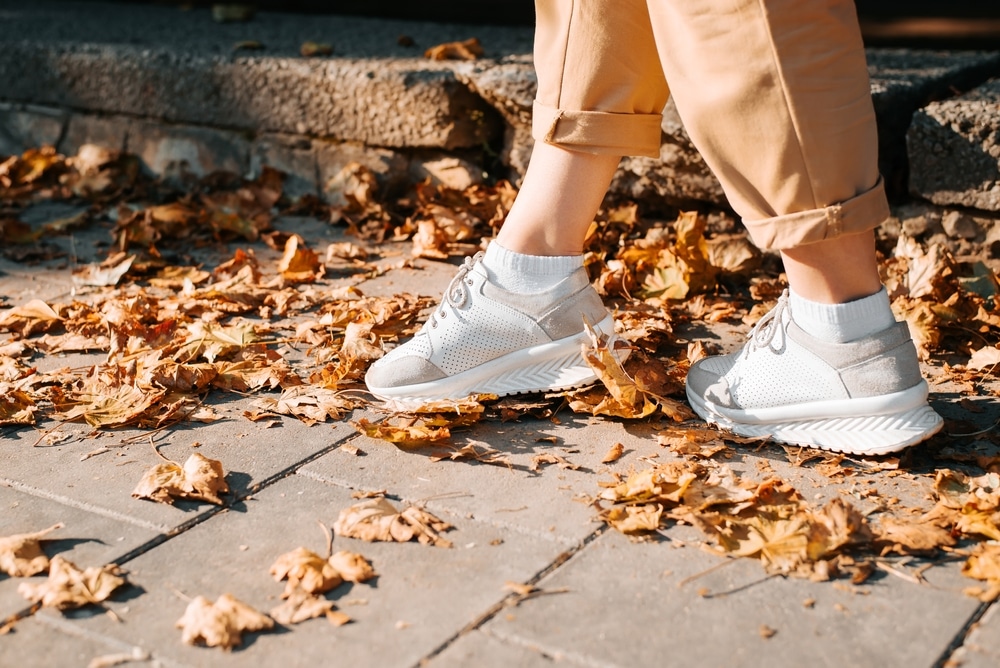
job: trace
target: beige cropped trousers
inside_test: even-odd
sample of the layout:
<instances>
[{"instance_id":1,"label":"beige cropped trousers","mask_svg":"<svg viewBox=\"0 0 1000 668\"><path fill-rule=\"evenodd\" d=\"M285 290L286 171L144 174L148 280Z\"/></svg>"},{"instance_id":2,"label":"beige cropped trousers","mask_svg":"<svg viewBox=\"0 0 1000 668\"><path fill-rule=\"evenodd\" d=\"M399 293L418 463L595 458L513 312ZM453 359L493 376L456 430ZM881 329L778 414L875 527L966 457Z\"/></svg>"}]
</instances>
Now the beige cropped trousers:
<instances>
[{"instance_id":1,"label":"beige cropped trousers","mask_svg":"<svg viewBox=\"0 0 1000 668\"><path fill-rule=\"evenodd\" d=\"M620 155L660 156L662 111L670 94L692 141L721 182L729 201L760 248L786 249L873 229L890 215L878 169L876 124L864 51L854 5L852 0L536 0L535 66L539 85L533 113L533 138L573 150Z\"/></svg>"}]
</instances>

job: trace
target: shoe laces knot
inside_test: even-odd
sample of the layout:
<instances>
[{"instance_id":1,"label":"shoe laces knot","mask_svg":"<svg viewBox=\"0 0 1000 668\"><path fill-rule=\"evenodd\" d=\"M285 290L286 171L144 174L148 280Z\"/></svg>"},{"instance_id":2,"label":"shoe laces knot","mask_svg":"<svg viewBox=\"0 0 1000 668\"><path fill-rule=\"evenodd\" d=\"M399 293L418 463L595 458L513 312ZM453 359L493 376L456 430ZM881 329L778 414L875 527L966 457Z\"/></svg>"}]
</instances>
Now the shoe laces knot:
<instances>
[{"instance_id":1,"label":"shoe laces knot","mask_svg":"<svg viewBox=\"0 0 1000 668\"><path fill-rule=\"evenodd\" d=\"M483 258L484 252L480 251L471 257L466 257L463 264L446 289L440 305L430 316L427 322L431 327L436 328L438 324L437 318L445 319L448 314L447 306L453 309L461 308L469 299L469 287L473 284L468 275L476 263Z\"/></svg>"},{"instance_id":2,"label":"shoe laces knot","mask_svg":"<svg viewBox=\"0 0 1000 668\"><path fill-rule=\"evenodd\" d=\"M749 333L748 337L754 349L764 348L770 345L776 333L783 328L783 314L789 310L789 294L787 288L779 298L775 306L759 320Z\"/></svg>"}]
</instances>

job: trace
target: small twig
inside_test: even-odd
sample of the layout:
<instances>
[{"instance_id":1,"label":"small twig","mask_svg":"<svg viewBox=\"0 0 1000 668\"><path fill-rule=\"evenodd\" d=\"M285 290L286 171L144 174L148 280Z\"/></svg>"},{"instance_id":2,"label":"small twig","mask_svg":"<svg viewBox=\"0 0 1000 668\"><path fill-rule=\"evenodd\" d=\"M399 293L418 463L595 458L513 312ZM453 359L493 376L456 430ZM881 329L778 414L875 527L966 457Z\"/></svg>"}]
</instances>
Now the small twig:
<instances>
[{"instance_id":1,"label":"small twig","mask_svg":"<svg viewBox=\"0 0 1000 668\"><path fill-rule=\"evenodd\" d=\"M895 568L884 562L880 561L876 561L876 567L883 571L913 584L926 584L926 580L919 574L915 576Z\"/></svg>"},{"instance_id":2,"label":"small twig","mask_svg":"<svg viewBox=\"0 0 1000 668\"><path fill-rule=\"evenodd\" d=\"M326 538L326 555L325 559L329 559L332 555L332 549L334 537L332 531L321 520L317 520L317 522L321 528Z\"/></svg>"},{"instance_id":3,"label":"small twig","mask_svg":"<svg viewBox=\"0 0 1000 668\"><path fill-rule=\"evenodd\" d=\"M678 583L676 587L681 588L693 581L717 571L736 562L737 559L730 557L724 557L725 560L705 570L685 578Z\"/></svg>"},{"instance_id":4,"label":"small twig","mask_svg":"<svg viewBox=\"0 0 1000 668\"><path fill-rule=\"evenodd\" d=\"M55 432L63 426L66 422L60 422L54 427L48 430L42 432L38 439L32 444L32 447L37 447L39 443L49 435Z\"/></svg>"},{"instance_id":5,"label":"small twig","mask_svg":"<svg viewBox=\"0 0 1000 668\"><path fill-rule=\"evenodd\" d=\"M988 433L994 430L1000 423L1000 419L991 426L979 431L968 433L956 433L946 432L946 435L952 437L967 437L976 436Z\"/></svg>"},{"instance_id":6,"label":"small twig","mask_svg":"<svg viewBox=\"0 0 1000 668\"><path fill-rule=\"evenodd\" d=\"M726 591L705 593L701 597L706 599L719 598L743 591L759 584L761 584L777 576L777 574L770 574L754 581L738 586Z\"/></svg>"},{"instance_id":7,"label":"small twig","mask_svg":"<svg viewBox=\"0 0 1000 668\"><path fill-rule=\"evenodd\" d=\"M185 602L190 603L193 599L189 596L185 594L171 585L167 584L166 587L179 598Z\"/></svg>"}]
</instances>

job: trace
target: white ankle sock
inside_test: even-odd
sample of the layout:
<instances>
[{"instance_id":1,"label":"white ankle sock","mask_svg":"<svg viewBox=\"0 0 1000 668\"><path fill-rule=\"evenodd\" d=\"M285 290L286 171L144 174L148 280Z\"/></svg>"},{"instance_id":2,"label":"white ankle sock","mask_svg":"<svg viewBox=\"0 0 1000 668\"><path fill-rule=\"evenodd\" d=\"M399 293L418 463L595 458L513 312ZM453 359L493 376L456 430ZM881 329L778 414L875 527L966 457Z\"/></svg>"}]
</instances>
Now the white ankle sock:
<instances>
[{"instance_id":1,"label":"white ankle sock","mask_svg":"<svg viewBox=\"0 0 1000 668\"><path fill-rule=\"evenodd\" d=\"M826 304L807 300L790 290L790 302L792 318L799 327L812 336L831 343L843 343L853 341L886 329L895 322L886 290L882 288L879 292L864 298L840 304Z\"/></svg>"},{"instance_id":2,"label":"white ankle sock","mask_svg":"<svg viewBox=\"0 0 1000 668\"><path fill-rule=\"evenodd\" d=\"M517 293L528 294L540 293L552 287L570 275L577 269L583 266L583 255L565 256L540 256L521 254L504 248L494 241L488 245L483 261L493 283L506 290Z\"/></svg>"}]
</instances>

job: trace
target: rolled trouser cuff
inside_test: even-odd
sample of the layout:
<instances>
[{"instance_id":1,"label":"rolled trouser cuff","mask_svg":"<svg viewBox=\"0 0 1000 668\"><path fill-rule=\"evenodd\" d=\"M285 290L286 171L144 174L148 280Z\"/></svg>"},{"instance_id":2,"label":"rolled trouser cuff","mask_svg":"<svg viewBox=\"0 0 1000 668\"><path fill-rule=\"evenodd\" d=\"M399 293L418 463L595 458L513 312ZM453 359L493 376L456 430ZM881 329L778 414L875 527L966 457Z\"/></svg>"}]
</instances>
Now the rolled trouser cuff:
<instances>
[{"instance_id":1,"label":"rolled trouser cuff","mask_svg":"<svg viewBox=\"0 0 1000 668\"><path fill-rule=\"evenodd\" d=\"M535 100L533 107L532 134L535 140L589 153L655 157L659 157L662 137L662 114L612 113L608 112L559 109L547 106Z\"/></svg>"},{"instance_id":2,"label":"rolled trouser cuff","mask_svg":"<svg viewBox=\"0 0 1000 668\"><path fill-rule=\"evenodd\" d=\"M762 248L781 250L868 231L876 227L889 217L890 211L881 176L874 187L846 201L825 207L757 220L742 220L755 244Z\"/></svg>"}]
</instances>

